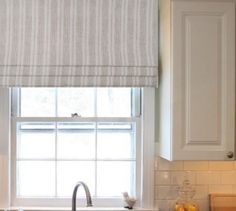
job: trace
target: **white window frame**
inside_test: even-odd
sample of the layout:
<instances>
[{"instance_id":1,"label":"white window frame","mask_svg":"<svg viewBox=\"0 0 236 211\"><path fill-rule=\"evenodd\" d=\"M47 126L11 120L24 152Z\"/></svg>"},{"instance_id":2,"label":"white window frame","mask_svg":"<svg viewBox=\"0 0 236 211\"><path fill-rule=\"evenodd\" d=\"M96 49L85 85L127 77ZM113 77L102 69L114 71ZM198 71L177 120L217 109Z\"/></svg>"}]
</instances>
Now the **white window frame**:
<instances>
[{"instance_id":1,"label":"white window frame","mask_svg":"<svg viewBox=\"0 0 236 211\"><path fill-rule=\"evenodd\" d=\"M142 113L142 125L137 125L137 130L140 129L142 133L140 139L140 143L137 149L141 153L137 153L137 157L140 161L140 167L136 169L139 173L139 177L137 174L137 179L136 183L138 184L136 192L137 192L138 203L136 205L137 207L148 208L154 208L154 141L154 123L155 113L154 115L155 89L153 88L142 88L142 98L143 98L141 107ZM11 187L9 187L10 196L8 198L8 202L10 199L10 206L33 206L48 207L71 207L71 199L28 199L23 201L16 199L15 194L15 186L14 181L15 175L12 171L11 173L6 174L11 183ZM3 122L9 122L9 115L11 114L6 114L6 112L10 112L10 99L11 95L8 89L2 89L0 92L0 100L5 105L1 105L6 109L2 113L0 109L0 117L4 117L0 119L0 124ZM94 205L97 207L120 207L123 203L122 198L118 199L110 198L100 198L97 200L93 200ZM0 129L6 135L4 141L10 144L14 138L10 136L10 131L5 129L5 130ZM77 204L85 205L84 199L79 199ZM11 148L12 152L11 155L13 155L15 151L15 145L12 143ZM14 157L11 157L12 170L14 169L14 163L13 161ZM10 128L13 130L16 128ZM10 166L10 163L7 165ZM13 123L11 127L14 125Z\"/></svg>"}]
</instances>

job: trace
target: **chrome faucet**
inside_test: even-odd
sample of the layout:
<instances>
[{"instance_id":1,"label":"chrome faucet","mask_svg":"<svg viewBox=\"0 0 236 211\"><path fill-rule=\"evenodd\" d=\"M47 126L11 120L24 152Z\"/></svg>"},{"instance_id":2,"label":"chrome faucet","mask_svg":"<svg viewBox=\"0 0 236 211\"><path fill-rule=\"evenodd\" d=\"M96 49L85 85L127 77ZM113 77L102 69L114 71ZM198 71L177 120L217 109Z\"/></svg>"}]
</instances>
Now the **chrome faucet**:
<instances>
[{"instance_id":1,"label":"chrome faucet","mask_svg":"<svg viewBox=\"0 0 236 211\"><path fill-rule=\"evenodd\" d=\"M82 183L81 181L77 183L74 189L72 199L72 211L76 211L76 203L77 191L80 186L82 186L84 188L86 196L87 203L87 207L89 207L93 206L92 203L92 201L89 189L87 185L83 182Z\"/></svg>"}]
</instances>

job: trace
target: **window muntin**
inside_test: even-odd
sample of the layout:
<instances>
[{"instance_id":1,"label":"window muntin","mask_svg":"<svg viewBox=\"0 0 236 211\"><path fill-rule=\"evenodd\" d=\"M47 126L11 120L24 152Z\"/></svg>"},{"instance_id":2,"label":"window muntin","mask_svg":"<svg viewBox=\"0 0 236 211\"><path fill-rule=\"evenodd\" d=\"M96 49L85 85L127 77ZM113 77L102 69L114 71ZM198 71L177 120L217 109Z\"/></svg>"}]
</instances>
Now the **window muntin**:
<instances>
[{"instance_id":1,"label":"window muntin","mask_svg":"<svg viewBox=\"0 0 236 211\"><path fill-rule=\"evenodd\" d=\"M137 133L136 126L140 120L139 116L131 116L135 113L132 109L137 99L133 99L133 89L123 88L121 94L129 98L128 100L122 99L118 94L120 88L116 88L115 92L109 88L86 88L86 93L90 93L94 100L90 100L84 99L88 104L92 102L95 105L89 106L91 112L90 113L84 109L70 111L69 94L79 97L73 93L72 88L46 88L46 98L30 96L33 95L33 89L41 90L44 88L24 88L18 91L18 102L17 114L13 121L16 126L17 132L15 136L17 145L16 150L16 197L45 197L50 198L71 197L73 187L76 181L80 180L84 181L88 184L93 197L120 197L122 191L126 191L135 196L137 163L136 157ZM108 100L104 104L111 105L112 109L100 109L99 113L99 103L101 108L102 100L98 103L99 96L107 96ZM67 96L67 106L58 113L61 101L60 96ZM46 187L44 194L39 182L38 187L35 187L35 180L43 181ZM71 113L78 113L83 117L73 118L70 117ZM119 111L119 106L113 106L116 102L121 100L122 107ZM75 147L79 147L79 153L76 154ZM33 102L39 98L39 105ZM123 112L124 108L124 104L126 104L127 110ZM52 102L51 97L54 97L54 106ZM28 103L33 101L32 108ZM47 174L41 173L47 170ZM40 90L36 95L40 95ZM31 108L31 112L26 110ZM48 100L49 106L46 105ZM25 105L27 109L23 108ZM141 110L137 108L134 110ZM30 145L31 150L28 149ZM27 93L28 89L30 94ZM65 91L67 89L71 91Z\"/></svg>"},{"instance_id":2,"label":"window muntin","mask_svg":"<svg viewBox=\"0 0 236 211\"><path fill-rule=\"evenodd\" d=\"M17 197L71 197L71 193L76 182L81 180L88 184L92 195L95 197L102 197L106 196L113 197L119 197L121 192L126 190L133 194L135 190L135 166L136 156L135 151L136 147L135 138L135 123L122 122L116 123L112 122L108 123L68 122L44 123L36 122L32 123L22 122L17 122L17 153L16 162L17 172L16 176L17 180ZM42 185L41 182L48 187L44 193L39 191ZM41 171L37 171L35 165ZM35 185L35 181L41 181ZM42 174L47 176L42 178ZM111 169L109 174L109 167ZM114 181L119 180L119 182Z\"/></svg>"}]
</instances>

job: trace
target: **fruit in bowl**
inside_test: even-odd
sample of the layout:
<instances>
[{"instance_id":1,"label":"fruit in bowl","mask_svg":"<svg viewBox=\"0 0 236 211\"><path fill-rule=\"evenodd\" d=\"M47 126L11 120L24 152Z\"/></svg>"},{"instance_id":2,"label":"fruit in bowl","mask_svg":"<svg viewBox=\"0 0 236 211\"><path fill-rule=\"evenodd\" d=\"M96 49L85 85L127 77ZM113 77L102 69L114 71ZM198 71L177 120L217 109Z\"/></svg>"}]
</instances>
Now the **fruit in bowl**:
<instances>
[{"instance_id":1,"label":"fruit in bowl","mask_svg":"<svg viewBox=\"0 0 236 211\"><path fill-rule=\"evenodd\" d=\"M176 203L175 206L174 211L199 211L197 206L191 203L187 203L179 204L181 203Z\"/></svg>"}]
</instances>

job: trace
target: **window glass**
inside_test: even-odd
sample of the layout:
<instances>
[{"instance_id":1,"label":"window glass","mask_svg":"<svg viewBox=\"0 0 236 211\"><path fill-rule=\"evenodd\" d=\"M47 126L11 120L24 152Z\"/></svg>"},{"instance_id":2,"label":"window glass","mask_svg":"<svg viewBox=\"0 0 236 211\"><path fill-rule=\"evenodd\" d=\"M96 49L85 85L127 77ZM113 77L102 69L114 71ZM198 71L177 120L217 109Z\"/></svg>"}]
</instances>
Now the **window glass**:
<instances>
[{"instance_id":1,"label":"window glass","mask_svg":"<svg viewBox=\"0 0 236 211\"><path fill-rule=\"evenodd\" d=\"M135 181L135 166L134 168L135 163L133 162L119 161L101 161L99 162L98 163L98 185L97 192L98 190L98 195L103 196L119 196L122 192L126 192L128 189L130 194L134 195L134 188L133 184Z\"/></svg>"},{"instance_id":2,"label":"window glass","mask_svg":"<svg viewBox=\"0 0 236 211\"><path fill-rule=\"evenodd\" d=\"M131 89L129 88L98 88L97 91L97 114L98 116L111 117L127 117L131 116Z\"/></svg>"},{"instance_id":3,"label":"window glass","mask_svg":"<svg viewBox=\"0 0 236 211\"><path fill-rule=\"evenodd\" d=\"M93 123L60 123L59 125L58 123L57 144L57 153L58 159L95 159L95 134L95 124Z\"/></svg>"},{"instance_id":4,"label":"window glass","mask_svg":"<svg viewBox=\"0 0 236 211\"><path fill-rule=\"evenodd\" d=\"M51 117L55 116L56 112L55 107L56 100L55 95L55 89L53 88L22 88L20 94L20 108L21 116L26 117L32 117L30 116L39 117Z\"/></svg>"},{"instance_id":5,"label":"window glass","mask_svg":"<svg viewBox=\"0 0 236 211\"><path fill-rule=\"evenodd\" d=\"M17 158L20 159L45 159L54 158L55 156L55 124L53 123L18 123L17 130Z\"/></svg>"},{"instance_id":6,"label":"window glass","mask_svg":"<svg viewBox=\"0 0 236 211\"><path fill-rule=\"evenodd\" d=\"M17 164L17 196L20 197L54 197L55 195L55 162L51 161L37 161L33 160L35 161L18 161Z\"/></svg>"},{"instance_id":7,"label":"window glass","mask_svg":"<svg viewBox=\"0 0 236 211\"><path fill-rule=\"evenodd\" d=\"M132 88L56 88L20 88L20 116L25 117L71 117L72 114L76 113L80 116L85 117L130 117L132 112L131 113L132 101Z\"/></svg>"},{"instance_id":8,"label":"window glass","mask_svg":"<svg viewBox=\"0 0 236 211\"><path fill-rule=\"evenodd\" d=\"M13 106L15 110L20 111L14 121L15 127L16 147L15 163L16 169L16 196L20 198L70 198L75 184L79 181L85 182L88 186L93 197L121 197L121 193L126 191L135 196L136 176L136 156L137 134L136 125L140 118L132 117L133 100L132 88L22 88L17 91L18 95L16 98ZM78 195L84 196L84 192L80 189ZM72 113L77 113L78 117L71 117Z\"/></svg>"},{"instance_id":9,"label":"window glass","mask_svg":"<svg viewBox=\"0 0 236 211\"><path fill-rule=\"evenodd\" d=\"M86 117L95 116L95 89L93 88L59 88L57 89L58 107L58 116L63 117L67 117L71 116L72 113L77 113L78 115Z\"/></svg>"},{"instance_id":10,"label":"window glass","mask_svg":"<svg viewBox=\"0 0 236 211\"><path fill-rule=\"evenodd\" d=\"M134 124L120 123L99 123L98 125L97 138L97 154L98 158L103 159L135 159L135 142L133 141L135 138L135 131Z\"/></svg>"}]
</instances>

